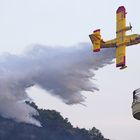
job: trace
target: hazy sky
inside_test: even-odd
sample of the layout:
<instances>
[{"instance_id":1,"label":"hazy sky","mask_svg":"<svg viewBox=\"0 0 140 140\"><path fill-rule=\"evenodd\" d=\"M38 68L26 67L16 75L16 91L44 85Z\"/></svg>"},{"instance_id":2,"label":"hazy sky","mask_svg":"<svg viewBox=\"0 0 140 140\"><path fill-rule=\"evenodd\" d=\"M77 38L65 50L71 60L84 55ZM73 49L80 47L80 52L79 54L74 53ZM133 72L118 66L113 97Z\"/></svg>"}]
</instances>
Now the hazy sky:
<instances>
[{"instance_id":1,"label":"hazy sky","mask_svg":"<svg viewBox=\"0 0 140 140\"><path fill-rule=\"evenodd\" d=\"M110 0L105 1L101 0L96 1L94 0L50 0L0 0L0 49L0 53L3 54L3 52L21 53L24 49L33 44L40 44L56 46L62 45L65 46L70 46L82 42L90 42L88 36L95 28L101 28L102 36L105 40L110 39L115 37L116 22L115 21L116 17L115 13L118 6L123 5L125 6L128 13L127 16L127 24L131 23L133 27L132 33L140 33L140 9L139 7L140 3L138 0L128 1L120 0L116 1ZM80 105L74 105L70 106L66 105L56 98L49 95L44 95L44 91L36 87L29 90L28 91L40 107L59 110L64 117L68 117L73 125L83 127L90 128L94 126L101 130L105 137L107 137L113 140L139 140L140 134L140 122L132 118L132 112L131 114L132 94L133 90L140 87L140 73L139 75L140 67L139 61L140 57L139 53L140 49L139 45L135 45L135 46L127 48L127 62L128 68L122 71L115 68L115 64L109 65L96 72L96 82L100 90L100 91L93 93L83 93L87 98L85 103L87 107Z\"/></svg>"}]
</instances>

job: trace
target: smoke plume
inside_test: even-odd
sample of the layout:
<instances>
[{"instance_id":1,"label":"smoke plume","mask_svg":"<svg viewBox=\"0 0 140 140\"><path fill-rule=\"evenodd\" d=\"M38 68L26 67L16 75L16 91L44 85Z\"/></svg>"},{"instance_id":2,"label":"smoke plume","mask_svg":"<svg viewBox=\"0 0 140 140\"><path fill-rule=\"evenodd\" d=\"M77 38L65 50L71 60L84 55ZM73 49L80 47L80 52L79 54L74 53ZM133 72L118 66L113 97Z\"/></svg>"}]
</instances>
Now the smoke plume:
<instances>
[{"instance_id":1,"label":"smoke plume","mask_svg":"<svg viewBox=\"0 0 140 140\"><path fill-rule=\"evenodd\" d=\"M37 45L35 45L27 51L21 55L17 55L7 54L1 56L0 59L0 114L5 117L14 119L21 122L31 123L40 126L40 123L31 116L34 115L38 115L37 111L28 105L23 102L24 100L28 99L27 92L26 94L26 89L32 86L37 85L49 92L51 94L60 98L67 104L76 104L84 102L84 98L80 91L91 91L98 90L92 79L95 75L94 71L99 69L103 67L108 64L111 64L114 57L114 49L104 49L100 51L102 52L96 53L92 53L91 46L87 43L82 43L76 46L66 48L60 47L52 47Z\"/></svg>"}]
</instances>

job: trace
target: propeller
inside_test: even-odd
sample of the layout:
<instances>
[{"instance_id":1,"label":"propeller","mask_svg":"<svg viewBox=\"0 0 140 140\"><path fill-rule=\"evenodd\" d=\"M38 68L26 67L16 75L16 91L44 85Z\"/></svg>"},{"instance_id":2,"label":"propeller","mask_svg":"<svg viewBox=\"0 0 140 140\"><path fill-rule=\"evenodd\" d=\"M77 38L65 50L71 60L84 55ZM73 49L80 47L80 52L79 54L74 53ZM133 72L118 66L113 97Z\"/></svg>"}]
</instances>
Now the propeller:
<instances>
[{"instance_id":1,"label":"propeller","mask_svg":"<svg viewBox=\"0 0 140 140\"><path fill-rule=\"evenodd\" d=\"M131 22L129 22L129 26L132 33L132 27Z\"/></svg>"}]
</instances>

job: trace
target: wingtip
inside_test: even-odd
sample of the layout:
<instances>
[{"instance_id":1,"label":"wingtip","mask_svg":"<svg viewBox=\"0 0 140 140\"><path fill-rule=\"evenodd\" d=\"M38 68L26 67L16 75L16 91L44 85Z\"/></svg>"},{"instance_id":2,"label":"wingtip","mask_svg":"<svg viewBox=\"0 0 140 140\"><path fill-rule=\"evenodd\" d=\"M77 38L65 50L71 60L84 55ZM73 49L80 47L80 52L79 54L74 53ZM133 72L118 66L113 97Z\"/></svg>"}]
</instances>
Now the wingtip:
<instances>
[{"instance_id":1,"label":"wingtip","mask_svg":"<svg viewBox=\"0 0 140 140\"><path fill-rule=\"evenodd\" d=\"M127 66L123 66L119 69L122 70L124 69L127 68Z\"/></svg>"}]
</instances>

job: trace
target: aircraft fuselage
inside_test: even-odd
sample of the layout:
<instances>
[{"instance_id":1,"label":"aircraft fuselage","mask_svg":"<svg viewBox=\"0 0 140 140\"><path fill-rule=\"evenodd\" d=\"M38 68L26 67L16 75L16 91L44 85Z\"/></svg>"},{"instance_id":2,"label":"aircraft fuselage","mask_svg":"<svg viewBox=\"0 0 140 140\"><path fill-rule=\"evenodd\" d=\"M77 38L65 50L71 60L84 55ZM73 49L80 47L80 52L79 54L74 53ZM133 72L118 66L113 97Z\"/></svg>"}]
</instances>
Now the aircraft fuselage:
<instances>
[{"instance_id":1,"label":"aircraft fuselage","mask_svg":"<svg viewBox=\"0 0 140 140\"><path fill-rule=\"evenodd\" d=\"M125 38L125 42L123 44L127 46L135 45L140 43L140 35L138 34L134 34L130 35L127 35ZM114 38L116 39L109 40L104 42L103 40L101 43L101 48L112 48L117 46L116 43L117 41L116 40L118 39Z\"/></svg>"}]
</instances>

